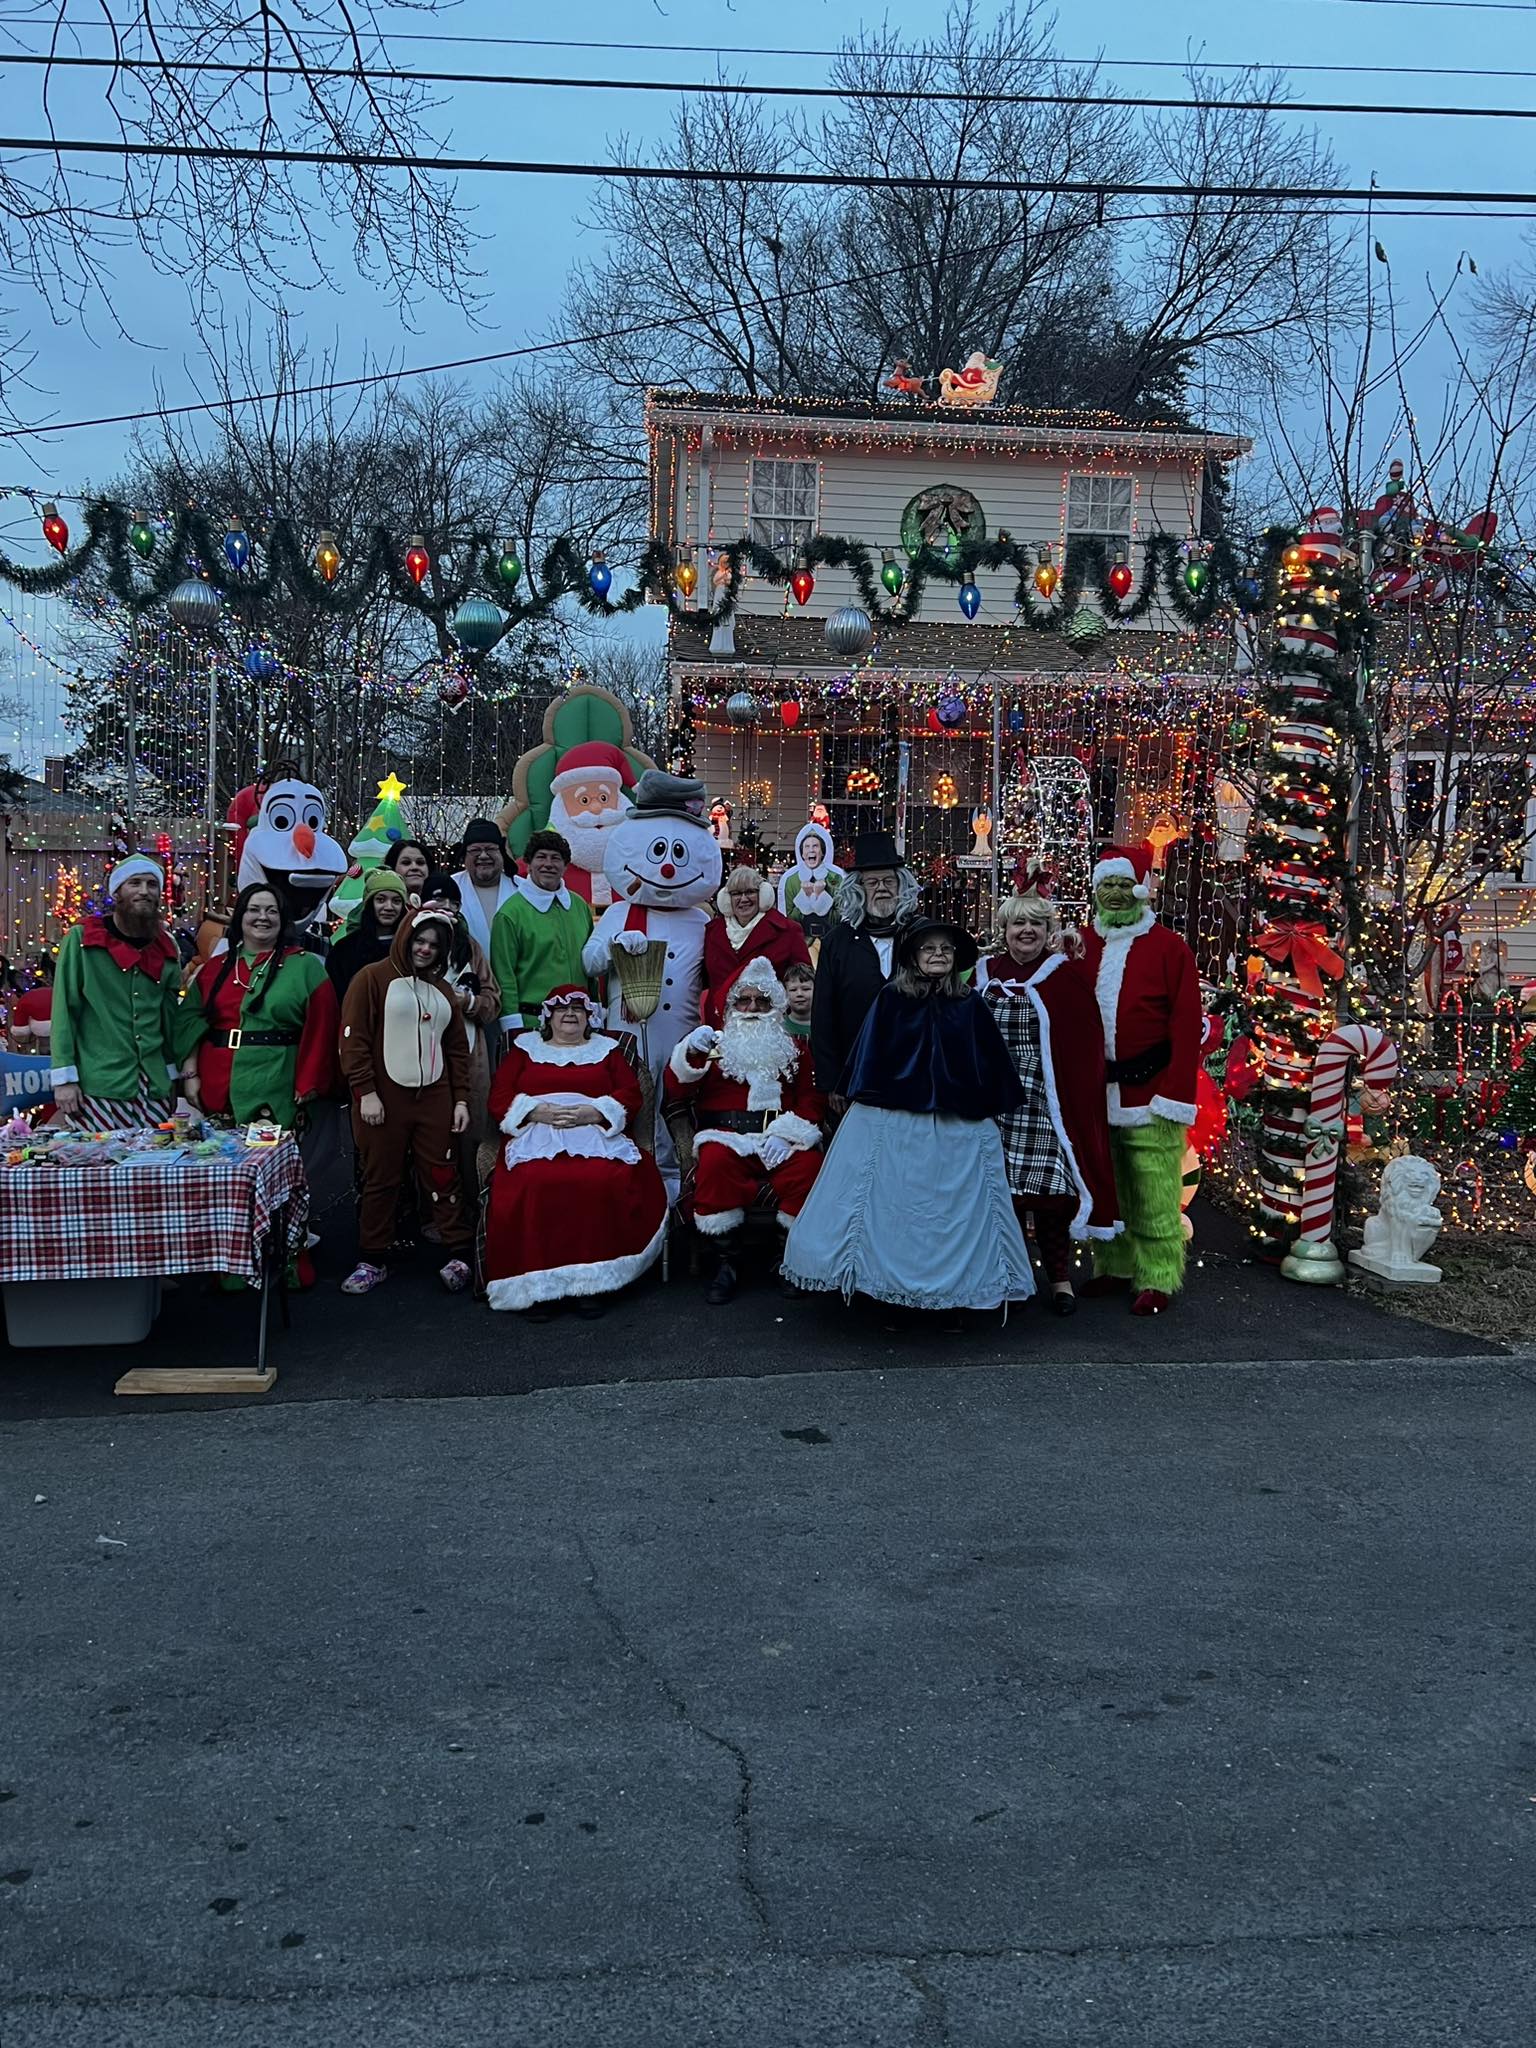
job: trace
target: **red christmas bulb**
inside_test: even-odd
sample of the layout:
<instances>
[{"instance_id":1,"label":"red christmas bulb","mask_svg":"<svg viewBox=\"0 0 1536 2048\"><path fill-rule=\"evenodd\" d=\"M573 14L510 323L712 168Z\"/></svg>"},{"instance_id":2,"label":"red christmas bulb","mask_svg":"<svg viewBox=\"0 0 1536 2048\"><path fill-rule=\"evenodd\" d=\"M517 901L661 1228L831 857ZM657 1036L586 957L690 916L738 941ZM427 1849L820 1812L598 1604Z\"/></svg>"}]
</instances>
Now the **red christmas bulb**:
<instances>
[{"instance_id":1,"label":"red christmas bulb","mask_svg":"<svg viewBox=\"0 0 1536 2048\"><path fill-rule=\"evenodd\" d=\"M788 730L793 730L800 720L802 713L801 704L796 700L790 699L781 704L779 713L782 725Z\"/></svg>"},{"instance_id":2,"label":"red christmas bulb","mask_svg":"<svg viewBox=\"0 0 1536 2048\"><path fill-rule=\"evenodd\" d=\"M808 601L814 589L814 577L809 569L802 567L792 574L790 585L796 602L803 607Z\"/></svg>"},{"instance_id":3,"label":"red christmas bulb","mask_svg":"<svg viewBox=\"0 0 1536 2048\"><path fill-rule=\"evenodd\" d=\"M57 505L49 501L43 507L43 533L50 546L61 555L68 549L69 531L67 524L58 511Z\"/></svg>"},{"instance_id":4,"label":"red christmas bulb","mask_svg":"<svg viewBox=\"0 0 1536 2048\"><path fill-rule=\"evenodd\" d=\"M1123 562L1117 562L1111 568L1108 575L1109 586L1117 600L1123 601L1130 593L1134 580L1133 573L1129 565Z\"/></svg>"},{"instance_id":5,"label":"red christmas bulb","mask_svg":"<svg viewBox=\"0 0 1536 2048\"><path fill-rule=\"evenodd\" d=\"M422 536L414 534L411 538L404 560L406 570L416 587L421 586L431 566L430 556Z\"/></svg>"}]
</instances>

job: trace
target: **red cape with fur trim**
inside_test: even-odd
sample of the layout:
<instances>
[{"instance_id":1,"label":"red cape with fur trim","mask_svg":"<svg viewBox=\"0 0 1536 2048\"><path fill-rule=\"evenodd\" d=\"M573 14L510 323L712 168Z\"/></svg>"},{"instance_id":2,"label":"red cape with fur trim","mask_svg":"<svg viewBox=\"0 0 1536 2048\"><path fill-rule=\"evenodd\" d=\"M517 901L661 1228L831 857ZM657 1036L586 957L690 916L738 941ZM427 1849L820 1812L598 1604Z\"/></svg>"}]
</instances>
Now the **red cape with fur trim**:
<instances>
[{"instance_id":1,"label":"red cape with fur trim","mask_svg":"<svg viewBox=\"0 0 1536 2048\"><path fill-rule=\"evenodd\" d=\"M1123 1228L1110 1152L1106 1109L1103 1034L1093 991L1080 965L1061 954L1050 955L1032 970L1021 969L1006 953L982 961L976 976L977 985L994 1003L1001 996L1000 983L1025 988L1041 1022L1041 1052L1052 1120L1082 1198L1070 1229L1074 1237L1112 1238Z\"/></svg>"}]
</instances>

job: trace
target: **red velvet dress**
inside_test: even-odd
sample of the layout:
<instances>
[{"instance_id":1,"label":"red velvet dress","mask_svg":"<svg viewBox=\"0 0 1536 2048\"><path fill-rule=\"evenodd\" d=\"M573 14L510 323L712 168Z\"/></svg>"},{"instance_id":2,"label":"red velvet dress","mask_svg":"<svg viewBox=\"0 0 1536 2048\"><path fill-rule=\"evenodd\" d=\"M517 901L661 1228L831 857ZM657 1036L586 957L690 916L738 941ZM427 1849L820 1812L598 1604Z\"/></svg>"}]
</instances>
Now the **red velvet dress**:
<instances>
[{"instance_id":1,"label":"red velvet dress","mask_svg":"<svg viewBox=\"0 0 1536 2048\"><path fill-rule=\"evenodd\" d=\"M614 1039L596 1033L578 1047L556 1047L533 1032L520 1033L497 1069L489 1100L490 1118L501 1134L501 1148L490 1184L484 1267L491 1308L523 1309L542 1302L615 1291L643 1273L661 1253L667 1221L666 1194L653 1157L636 1147L628 1131L643 1101L635 1072ZM604 1124L563 1129L529 1121L532 1109L547 1100L590 1103L604 1113Z\"/></svg>"}]
</instances>

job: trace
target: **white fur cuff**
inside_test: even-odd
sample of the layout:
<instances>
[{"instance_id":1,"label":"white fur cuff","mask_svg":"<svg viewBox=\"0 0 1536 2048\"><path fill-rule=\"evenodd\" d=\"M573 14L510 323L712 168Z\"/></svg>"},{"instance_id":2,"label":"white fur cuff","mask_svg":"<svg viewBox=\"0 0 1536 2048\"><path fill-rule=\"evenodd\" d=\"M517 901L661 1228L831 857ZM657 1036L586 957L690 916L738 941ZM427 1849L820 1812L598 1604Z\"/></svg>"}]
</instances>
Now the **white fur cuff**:
<instances>
[{"instance_id":1,"label":"white fur cuff","mask_svg":"<svg viewBox=\"0 0 1536 2048\"><path fill-rule=\"evenodd\" d=\"M1197 1116L1197 1108L1195 1104L1178 1102L1155 1094L1149 1106L1155 1116L1174 1123L1187 1126L1193 1125Z\"/></svg>"},{"instance_id":2,"label":"white fur cuff","mask_svg":"<svg viewBox=\"0 0 1536 2048\"><path fill-rule=\"evenodd\" d=\"M704 1235L724 1235L740 1226L745 1221L745 1212L741 1207L710 1213L695 1212L695 1227Z\"/></svg>"},{"instance_id":3,"label":"white fur cuff","mask_svg":"<svg viewBox=\"0 0 1536 2048\"><path fill-rule=\"evenodd\" d=\"M819 1144L821 1135L817 1125L795 1113L786 1111L773 1118L766 1127L765 1136L784 1140L798 1150L809 1149Z\"/></svg>"},{"instance_id":4,"label":"white fur cuff","mask_svg":"<svg viewBox=\"0 0 1536 2048\"><path fill-rule=\"evenodd\" d=\"M628 1117L623 1105L615 1098L608 1096L591 1097L592 1106L596 1108L603 1114L608 1132L613 1135L622 1134L626 1129Z\"/></svg>"},{"instance_id":5,"label":"white fur cuff","mask_svg":"<svg viewBox=\"0 0 1536 2048\"><path fill-rule=\"evenodd\" d=\"M509 1136L516 1136L527 1122L533 1111L538 1106L542 1098L523 1093L516 1096L498 1126L502 1132Z\"/></svg>"},{"instance_id":6,"label":"white fur cuff","mask_svg":"<svg viewBox=\"0 0 1536 2048\"><path fill-rule=\"evenodd\" d=\"M685 1038L674 1047L668 1062L669 1070L679 1082L688 1085L698 1084L708 1070L709 1063L707 1059L695 1065L689 1055Z\"/></svg>"}]
</instances>

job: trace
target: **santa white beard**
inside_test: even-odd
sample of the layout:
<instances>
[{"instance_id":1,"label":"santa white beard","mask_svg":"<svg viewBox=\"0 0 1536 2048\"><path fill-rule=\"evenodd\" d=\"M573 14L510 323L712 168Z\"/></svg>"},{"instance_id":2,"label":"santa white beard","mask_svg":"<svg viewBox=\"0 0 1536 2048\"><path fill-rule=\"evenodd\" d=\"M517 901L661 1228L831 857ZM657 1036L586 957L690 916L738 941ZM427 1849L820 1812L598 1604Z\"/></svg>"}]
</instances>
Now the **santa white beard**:
<instances>
[{"instance_id":1,"label":"santa white beard","mask_svg":"<svg viewBox=\"0 0 1536 2048\"><path fill-rule=\"evenodd\" d=\"M551 797L549 826L563 835L570 846L573 864L595 876L602 875L606 846L606 834L623 821L627 813L622 804L599 813L589 810L567 811L562 793L557 791Z\"/></svg>"},{"instance_id":2,"label":"santa white beard","mask_svg":"<svg viewBox=\"0 0 1536 2048\"><path fill-rule=\"evenodd\" d=\"M748 1084L748 1109L774 1112L782 1108L781 1082L793 1071L799 1056L798 1046L774 1014L748 1016L728 1010L719 1059L720 1071L729 1079Z\"/></svg>"}]
</instances>

